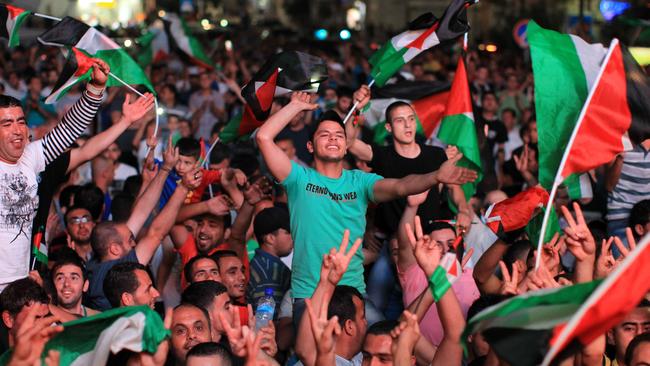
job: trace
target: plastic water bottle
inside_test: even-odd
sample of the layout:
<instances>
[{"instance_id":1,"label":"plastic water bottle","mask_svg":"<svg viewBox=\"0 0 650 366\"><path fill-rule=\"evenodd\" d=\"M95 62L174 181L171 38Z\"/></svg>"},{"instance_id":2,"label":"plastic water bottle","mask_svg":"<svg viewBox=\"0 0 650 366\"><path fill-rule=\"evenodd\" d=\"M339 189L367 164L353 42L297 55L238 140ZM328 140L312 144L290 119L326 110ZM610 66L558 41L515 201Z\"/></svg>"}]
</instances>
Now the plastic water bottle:
<instances>
[{"instance_id":1,"label":"plastic water bottle","mask_svg":"<svg viewBox=\"0 0 650 366\"><path fill-rule=\"evenodd\" d=\"M265 296L259 299L256 310L255 314L256 322L256 331L267 326L269 322L273 320L276 303L273 297L274 292L272 288L265 288Z\"/></svg>"}]
</instances>

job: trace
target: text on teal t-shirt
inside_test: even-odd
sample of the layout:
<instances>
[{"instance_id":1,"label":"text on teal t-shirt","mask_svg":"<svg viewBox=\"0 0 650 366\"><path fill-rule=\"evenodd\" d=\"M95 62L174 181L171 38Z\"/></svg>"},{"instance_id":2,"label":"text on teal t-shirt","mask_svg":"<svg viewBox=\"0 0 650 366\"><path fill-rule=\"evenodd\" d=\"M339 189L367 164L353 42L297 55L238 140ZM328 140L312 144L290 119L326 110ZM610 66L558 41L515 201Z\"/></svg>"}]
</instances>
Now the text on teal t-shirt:
<instances>
[{"instance_id":1,"label":"text on teal t-shirt","mask_svg":"<svg viewBox=\"0 0 650 366\"><path fill-rule=\"evenodd\" d=\"M333 247L338 248L345 230L350 229L350 242L348 250L356 239L363 237L366 225L366 212L368 203L374 200L373 187L382 176L357 170L343 170L341 177L335 179L327 177L310 168L305 168L293 162L290 174L282 183L287 192L291 226L291 232L294 242L294 255L292 263L292 291L294 298L306 298L311 297L319 281L322 258ZM363 277L363 255L359 247L339 285L347 285L357 288L361 293L365 293L365 285Z\"/></svg>"}]
</instances>

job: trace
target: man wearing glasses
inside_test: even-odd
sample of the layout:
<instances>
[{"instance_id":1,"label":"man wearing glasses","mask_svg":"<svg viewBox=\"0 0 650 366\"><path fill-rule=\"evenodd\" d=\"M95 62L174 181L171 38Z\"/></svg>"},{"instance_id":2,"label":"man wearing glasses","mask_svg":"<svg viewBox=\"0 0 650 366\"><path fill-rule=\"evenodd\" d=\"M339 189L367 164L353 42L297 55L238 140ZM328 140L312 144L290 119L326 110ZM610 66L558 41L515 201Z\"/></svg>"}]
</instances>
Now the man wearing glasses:
<instances>
[{"instance_id":1,"label":"man wearing glasses","mask_svg":"<svg viewBox=\"0 0 650 366\"><path fill-rule=\"evenodd\" d=\"M90 242L91 234L95 224L92 220L91 214L89 210L80 206L74 206L67 211L65 217L65 221L68 238L68 244L79 256L85 263L91 259L92 249Z\"/></svg>"}]
</instances>

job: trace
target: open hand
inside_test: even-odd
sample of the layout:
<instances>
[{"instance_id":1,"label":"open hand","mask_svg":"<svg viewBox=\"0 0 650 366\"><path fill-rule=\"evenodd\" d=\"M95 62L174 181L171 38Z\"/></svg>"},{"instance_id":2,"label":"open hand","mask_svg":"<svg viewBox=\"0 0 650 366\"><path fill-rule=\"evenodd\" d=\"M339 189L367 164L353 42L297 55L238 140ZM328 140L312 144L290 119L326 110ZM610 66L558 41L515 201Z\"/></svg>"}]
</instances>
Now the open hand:
<instances>
[{"instance_id":1,"label":"open hand","mask_svg":"<svg viewBox=\"0 0 650 366\"><path fill-rule=\"evenodd\" d=\"M154 105L154 99L153 94L149 93L145 93L144 96L138 98L134 101L132 101L133 96L131 94L127 94L127 95L122 106L122 119L131 124L145 116L149 111L151 111Z\"/></svg>"},{"instance_id":2,"label":"open hand","mask_svg":"<svg viewBox=\"0 0 650 366\"><path fill-rule=\"evenodd\" d=\"M293 92L291 96L291 101L290 103L300 108L301 111L307 111L314 110L318 108L318 104L312 103L312 95L306 92Z\"/></svg>"},{"instance_id":3,"label":"open hand","mask_svg":"<svg viewBox=\"0 0 650 366\"><path fill-rule=\"evenodd\" d=\"M466 168L459 167L455 164L462 159L463 155L464 154L460 153L453 158L448 160L442 164L436 173L436 179L439 183L460 185L469 182L473 182L478 178L478 174L473 170Z\"/></svg>"}]
</instances>

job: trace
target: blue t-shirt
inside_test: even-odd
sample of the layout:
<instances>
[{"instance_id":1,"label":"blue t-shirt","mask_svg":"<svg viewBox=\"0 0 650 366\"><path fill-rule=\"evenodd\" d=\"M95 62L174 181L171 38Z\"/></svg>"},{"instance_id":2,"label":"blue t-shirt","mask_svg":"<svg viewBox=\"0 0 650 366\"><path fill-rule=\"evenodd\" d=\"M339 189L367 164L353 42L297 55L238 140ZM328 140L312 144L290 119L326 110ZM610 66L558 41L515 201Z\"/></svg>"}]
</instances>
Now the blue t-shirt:
<instances>
[{"instance_id":1,"label":"blue t-shirt","mask_svg":"<svg viewBox=\"0 0 650 366\"><path fill-rule=\"evenodd\" d=\"M320 278L320 270L323 256L333 247L339 247L345 229L350 229L350 243L348 249L357 238L362 238L366 228L366 212L368 203L374 200L374 185L382 176L357 170L343 170L341 177L336 179L327 177L310 168L303 167L292 161L292 168L290 174L282 183L287 191L291 225L291 232L294 242L294 258L292 262L292 291L294 298L306 298L311 297ZM365 293L365 285L363 277L363 255L360 247L339 284L357 288L360 292Z\"/></svg>"},{"instance_id":2,"label":"blue t-shirt","mask_svg":"<svg viewBox=\"0 0 650 366\"><path fill-rule=\"evenodd\" d=\"M112 308L111 304L105 296L103 289L103 282L109 270L117 264L130 262L137 263L138 261L135 250L131 250L125 257L111 261L99 262L96 258L92 258L87 264L87 270L89 282L89 286L88 291L85 295L84 305L90 308L101 311L105 311Z\"/></svg>"}]
</instances>

